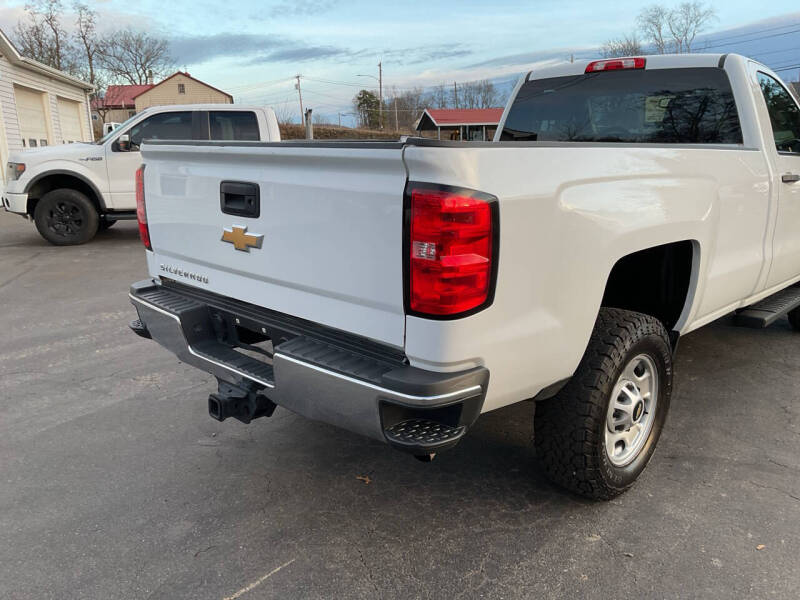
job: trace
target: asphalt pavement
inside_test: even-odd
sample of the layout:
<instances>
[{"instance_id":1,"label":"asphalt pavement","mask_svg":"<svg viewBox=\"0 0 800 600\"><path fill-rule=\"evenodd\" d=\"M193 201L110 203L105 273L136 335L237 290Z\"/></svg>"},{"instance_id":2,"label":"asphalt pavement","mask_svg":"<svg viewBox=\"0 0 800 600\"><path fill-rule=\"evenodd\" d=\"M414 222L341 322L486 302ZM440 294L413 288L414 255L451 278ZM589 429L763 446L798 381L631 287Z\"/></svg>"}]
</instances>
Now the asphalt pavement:
<instances>
[{"instance_id":1,"label":"asphalt pavement","mask_svg":"<svg viewBox=\"0 0 800 600\"><path fill-rule=\"evenodd\" d=\"M0 598L15 599L509 598L799 598L800 590L800 337L784 319L765 331L737 328L728 317L681 339L671 413L654 459L635 488L610 503L580 500L548 483L539 472L531 442L534 403L526 402L483 415L464 441L428 465L367 439L278 410L273 417L244 425L236 421L216 422L207 415L206 397L214 388L212 377L185 365L155 343L135 337L126 326L135 315L126 295L131 282L147 277L135 222L119 223L85 246L56 248L43 241L29 222L0 211Z\"/></svg>"}]
</instances>

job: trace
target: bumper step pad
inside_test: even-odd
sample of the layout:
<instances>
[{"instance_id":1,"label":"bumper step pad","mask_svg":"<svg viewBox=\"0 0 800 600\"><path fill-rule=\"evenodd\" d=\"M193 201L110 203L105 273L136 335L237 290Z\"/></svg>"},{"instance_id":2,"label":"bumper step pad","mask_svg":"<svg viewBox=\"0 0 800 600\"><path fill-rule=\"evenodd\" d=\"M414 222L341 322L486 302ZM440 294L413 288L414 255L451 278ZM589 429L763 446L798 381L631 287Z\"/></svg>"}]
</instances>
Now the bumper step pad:
<instances>
[{"instance_id":1,"label":"bumper step pad","mask_svg":"<svg viewBox=\"0 0 800 600\"><path fill-rule=\"evenodd\" d=\"M206 359L227 365L234 368L249 380L271 387L274 383L274 373L272 364L244 355L221 343L214 341L206 341L196 344L194 348L196 353Z\"/></svg>"},{"instance_id":2,"label":"bumper step pad","mask_svg":"<svg viewBox=\"0 0 800 600\"><path fill-rule=\"evenodd\" d=\"M778 292L738 312L735 319L737 325L754 328L765 328L787 313L800 305L800 283Z\"/></svg>"},{"instance_id":3,"label":"bumper step pad","mask_svg":"<svg viewBox=\"0 0 800 600\"><path fill-rule=\"evenodd\" d=\"M390 444L407 451L423 453L433 452L446 449L457 443L466 432L466 428L462 426L455 427L426 419L410 419L398 423L384 430L385 437Z\"/></svg>"},{"instance_id":4,"label":"bumper step pad","mask_svg":"<svg viewBox=\"0 0 800 600\"><path fill-rule=\"evenodd\" d=\"M151 336L143 322L138 319L134 319L129 324L129 328L135 333L139 336L147 339L151 339Z\"/></svg>"}]
</instances>

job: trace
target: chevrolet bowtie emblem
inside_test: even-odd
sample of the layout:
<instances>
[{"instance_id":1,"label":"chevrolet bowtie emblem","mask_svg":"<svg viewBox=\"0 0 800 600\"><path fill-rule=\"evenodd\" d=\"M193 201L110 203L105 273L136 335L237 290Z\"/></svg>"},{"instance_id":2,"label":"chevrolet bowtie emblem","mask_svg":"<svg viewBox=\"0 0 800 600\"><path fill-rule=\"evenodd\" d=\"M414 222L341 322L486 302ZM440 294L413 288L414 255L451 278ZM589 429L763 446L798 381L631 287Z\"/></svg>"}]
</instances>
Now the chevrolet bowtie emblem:
<instances>
[{"instance_id":1,"label":"chevrolet bowtie emblem","mask_svg":"<svg viewBox=\"0 0 800 600\"><path fill-rule=\"evenodd\" d=\"M253 234L247 233L247 226L232 226L230 229L224 228L221 240L233 244L236 250L248 252L251 247L260 249L263 241L263 234Z\"/></svg>"}]
</instances>

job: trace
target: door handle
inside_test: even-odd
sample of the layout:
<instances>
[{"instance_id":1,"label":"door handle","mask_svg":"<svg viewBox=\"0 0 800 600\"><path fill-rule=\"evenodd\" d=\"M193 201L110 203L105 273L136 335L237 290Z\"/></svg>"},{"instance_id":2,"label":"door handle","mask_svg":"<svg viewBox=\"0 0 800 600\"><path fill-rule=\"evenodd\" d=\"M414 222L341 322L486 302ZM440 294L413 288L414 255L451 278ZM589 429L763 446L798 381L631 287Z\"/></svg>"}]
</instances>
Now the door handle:
<instances>
[{"instance_id":1,"label":"door handle","mask_svg":"<svg viewBox=\"0 0 800 600\"><path fill-rule=\"evenodd\" d=\"M783 174L781 178L783 183L794 183L800 181L800 174L788 173L784 174Z\"/></svg>"}]
</instances>

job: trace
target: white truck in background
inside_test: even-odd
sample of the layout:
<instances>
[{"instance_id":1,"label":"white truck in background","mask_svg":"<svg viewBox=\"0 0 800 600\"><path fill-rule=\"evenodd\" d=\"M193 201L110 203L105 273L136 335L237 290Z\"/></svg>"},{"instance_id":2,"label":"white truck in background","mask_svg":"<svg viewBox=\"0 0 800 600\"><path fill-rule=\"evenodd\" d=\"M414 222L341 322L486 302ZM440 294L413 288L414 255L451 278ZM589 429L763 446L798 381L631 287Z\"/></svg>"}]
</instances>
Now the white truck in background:
<instances>
[{"instance_id":1,"label":"white truck in background","mask_svg":"<svg viewBox=\"0 0 800 600\"><path fill-rule=\"evenodd\" d=\"M102 131L104 136L111 132L122 124L118 122L108 122L103 124Z\"/></svg>"},{"instance_id":2,"label":"white truck in background","mask_svg":"<svg viewBox=\"0 0 800 600\"><path fill-rule=\"evenodd\" d=\"M271 415L276 406L380 440L424 459L452 446L464 436L481 413L534 397L535 444L542 469L556 482L590 498L612 498L632 485L652 456L667 416L673 380L673 356L679 337L735 310L741 323L763 327L787 312L793 328L800 327L800 107L774 72L740 55L690 55L600 60L537 69L521 78L506 108L494 142L446 142L424 139L378 142L249 143L147 141L137 179L138 214L151 278L132 285L130 296L138 314L131 329L173 351L182 361L214 374L220 384L207 403L212 417L243 420Z\"/></svg>"},{"instance_id":3,"label":"white truck in background","mask_svg":"<svg viewBox=\"0 0 800 600\"><path fill-rule=\"evenodd\" d=\"M108 132L97 142L52 146L15 152L9 156L5 189L2 195L2 204L6 211L17 213L34 221L39 232L46 240L55 245L83 244L93 238L97 231L111 226L118 220L136 218L135 208L134 175L141 162L140 146L143 139L174 140L254 141L271 142L280 140L278 122L271 108L222 104L150 106Z\"/></svg>"}]
</instances>

